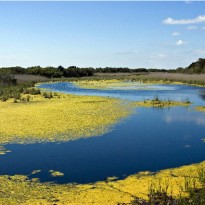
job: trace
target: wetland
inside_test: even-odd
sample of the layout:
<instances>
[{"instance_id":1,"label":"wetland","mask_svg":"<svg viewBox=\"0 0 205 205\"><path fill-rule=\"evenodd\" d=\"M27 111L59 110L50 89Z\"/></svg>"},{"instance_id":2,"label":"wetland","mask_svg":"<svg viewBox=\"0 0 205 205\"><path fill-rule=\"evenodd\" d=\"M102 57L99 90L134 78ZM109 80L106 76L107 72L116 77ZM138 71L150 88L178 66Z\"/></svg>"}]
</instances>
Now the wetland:
<instances>
[{"instance_id":1,"label":"wetland","mask_svg":"<svg viewBox=\"0 0 205 205\"><path fill-rule=\"evenodd\" d=\"M205 146L204 139L205 120L204 105L204 87L179 84L162 84L112 80L106 81L85 81L46 83L35 85L44 92L53 93L51 100L40 95L32 96L30 102L19 102L15 103L11 100L0 103L1 120L1 150L0 161L1 167L0 172L3 192L11 192L17 185L30 196L22 199L18 193L14 194L13 201L21 199L26 204L37 202L31 198L37 186L40 193L38 201L48 205L53 200L58 200L59 204L92 203L107 204L128 203L136 197L146 199L148 194L150 181L161 178L170 182L172 186L169 191L176 195L180 192L177 183L184 183L184 174L191 177L195 177L198 167L204 167ZM2 196L1 203L6 198Z\"/></svg>"}]
</instances>

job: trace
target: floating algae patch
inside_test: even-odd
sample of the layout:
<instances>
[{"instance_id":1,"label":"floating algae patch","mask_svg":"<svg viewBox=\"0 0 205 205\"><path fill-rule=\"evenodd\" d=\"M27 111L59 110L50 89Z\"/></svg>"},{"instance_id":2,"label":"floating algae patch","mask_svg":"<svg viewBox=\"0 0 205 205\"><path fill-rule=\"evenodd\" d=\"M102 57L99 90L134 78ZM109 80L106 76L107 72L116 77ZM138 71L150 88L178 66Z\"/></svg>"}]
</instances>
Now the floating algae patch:
<instances>
[{"instance_id":1,"label":"floating algae patch","mask_svg":"<svg viewBox=\"0 0 205 205\"><path fill-rule=\"evenodd\" d=\"M32 175L33 175L37 174L41 172L41 170L33 170L31 174Z\"/></svg>"},{"instance_id":2,"label":"floating algae patch","mask_svg":"<svg viewBox=\"0 0 205 205\"><path fill-rule=\"evenodd\" d=\"M176 101L166 100L168 101L164 100L154 99L152 100L147 100L135 102L133 104L134 106L145 107L157 107L161 108L165 107L180 106L190 106L190 102L182 102Z\"/></svg>"},{"instance_id":3,"label":"floating algae patch","mask_svg":"<svg viewBox=\"0 0 205 205\"><path fill-rule=\"evenodd\" d=\"M91 80L77 81L73 82L73 84L79 87L89 89L110 89L108 88L118 85L119 87L119 83L123 83L123 81L114 79L112 80Z\"/></svg>"},{"instance_id":4,"label":"floating algae patch","mask_svg":"<svg viewBox=\"0 0 205 205\"><path fill-rule=\"evenodd\" d=\"M198 111L205 112L205 106L197 106L194 108Z\"/></svg>"},{"instance_id":5,"label":"floating algae patch","mask_svg":"<svg viewBox=\"0 0 205 205\"><path fill-rule=\"evenodd\" d=\"M52 177L60 177L64 176L64 173L60 172L61 171L49 170L50 173Z\"/></svg>"},{"instance_id":6,"label":"floating algae patch","mask_svg":"<svg viewBox=\"0 0 205 205\"><path fill-rule=\"evenodd\" d=\"M12 151L6 149L5 147L1 146L0 147L0 155L3 155L8 153Z\"/></svg>"},{"instance_id":7,"label":"floating algae patch","mask_svg":"<svg viewBox=\"0 0 205 205\"><path fill-rule=\"evenodd\" d=\"M38 204L74 204L83 204L88 205L92 204L101 205L115 205L125 203L129 203L137 198L147 199L151 185L156 190L166 190L167 193L175 197L183 196L187 196L186 190L187 186L190 188L202 187L199 181L200 174L199 173L205 169L205 162L201 163L182 167L179 168L163 170L157 173L142 172L134 175L132 175L123 180L98 182L90 184L66 184L62 185L51 183L40 183L37 179L29 180L26 176L20 175L9 176L7 175L0 176L0 204L23 204L27 205Z\"/></svg>"},{"instance_id":8,"label":"floating algae patch","mask_svg":"<svg viewBox=\"0 0 205 205\"><path fill-rule=\"evenodd\" d=\"M154 82L156 81L150 82L134 81L134 82L131 80L120 80L114 79L112 80L85 80L77 81L73 82L73 84L81 88L90 89L106 89L113 90L111 89L124 90L173 90L174 88L169 86L166 84L160 81ZM164 86L165 85L167 86Z\"/></svg>"},{"instance_id":9,"label":"floating algae patch","mask_svg":"<svg viewBox=\"0 0 205 205\"><path fill-rule=\"evenodd\" d=\"M24 102L12 103L11 101L7 102L0 102L0 143L25 143L54 141L66 141L82 137L86 137L104 134L108 130L110 126L117 122L122 118L128 115L131 111L129 106L116 99L103 97L66 95L62 95L49 99L45 98L40 95L36 96L32 96L32 102Z\"/></svg>"},{"instance_id":10,"label":"floating algae patch","mask_svg":"<svg viewBox=\"0 0 205 205\"><path fill-rule=\"evenodd\" d=\"M129 80L120 80L114 79L112 80L93 80L77 81L73 82L73 84L79 87L89 89L108 89L129 90L150 90L155 89L151 87L150 84L143 83L139 82L133 82Z\"/></svg>"}]
</instances>

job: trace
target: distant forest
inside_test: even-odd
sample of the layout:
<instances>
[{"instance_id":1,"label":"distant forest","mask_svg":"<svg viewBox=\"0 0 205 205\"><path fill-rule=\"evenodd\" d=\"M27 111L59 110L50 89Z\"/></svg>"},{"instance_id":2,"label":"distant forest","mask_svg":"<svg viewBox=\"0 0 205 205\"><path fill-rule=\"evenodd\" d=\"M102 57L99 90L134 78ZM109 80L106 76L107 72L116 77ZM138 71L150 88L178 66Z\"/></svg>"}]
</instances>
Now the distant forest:
<instances>
[{"instance_id":1,"label":"distant forest","mask_svg":"<svg viewBox=\"0 0 205 205\"><path fill-rule=\"evenodd\" d=\"M2 84L5 82L15 83L15 80L11 79L9 81L10 75L23 74L29 74L43 76L50 78L74 77L93 76L95 72L96 73L137 73L160 72L181 73L187 73L192 74L199 73L197 74L204 73L205 73L205 59L200 58L198 61L194 62L187 67L185 68L180 67L176 69L169 70L163 69L158 69L152 68L154 69L139 68L133 69L120 67L118 68L114 67L98 68L91 68L93 67L85 68L80 68L75 66L71 66L67 68L61 67L63 66L53 67L47 67L35 66L24 68L19 66L13 67L6 67L0 68L0 81Z\"/></svg>"}]
</instances>

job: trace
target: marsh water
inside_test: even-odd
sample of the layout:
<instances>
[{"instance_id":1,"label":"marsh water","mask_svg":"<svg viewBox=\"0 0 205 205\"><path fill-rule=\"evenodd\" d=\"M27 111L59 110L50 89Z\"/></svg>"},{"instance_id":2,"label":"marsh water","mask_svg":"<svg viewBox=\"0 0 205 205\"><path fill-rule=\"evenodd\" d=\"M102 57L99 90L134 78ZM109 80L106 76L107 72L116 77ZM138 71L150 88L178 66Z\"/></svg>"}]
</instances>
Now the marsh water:
<instances>
[{"instance_id":1,"label":"marsh water","mask_svg":"<svg viewBox=\"0 0 205 205\"><path fill-rule=\"evenodd\" d=\"M109 132L101 136L94 136L90 138L76 140L64 143L41 143L21 145L17 144L6 145L5 147L13 152L0 156L0 175L5 174L21 174L28 175L34 170L42 170L42 172L29 177L38 177L42 181L53 181L57 183L68 183L72 182L81 183L87 183L105 180L109 177L115 176L119 179L122 179L129 175L142 171L157 171L168 168L172 168L199 162L205 160L205 144L202 140L205 136L205 113L199 112L194 109L194 106L205 104L205 89L200 87L181 85L152 85L137 87L132 85L122 88L115 87L108 89L87 89L76 87L73 83L61 83L43 84L39 86L57 92L69 93L81 95L94 95L115 97L125 100L137 101L147 99L153 99L156 95L163 99L180 100L189 99L192 103L190 107L176 107L159 109L157 108L136 108L135 112L112 127ZM64 173L64 177L58 177L54 178L50 176L49 170L56 170Z\"/></svg>"}]
</instances>

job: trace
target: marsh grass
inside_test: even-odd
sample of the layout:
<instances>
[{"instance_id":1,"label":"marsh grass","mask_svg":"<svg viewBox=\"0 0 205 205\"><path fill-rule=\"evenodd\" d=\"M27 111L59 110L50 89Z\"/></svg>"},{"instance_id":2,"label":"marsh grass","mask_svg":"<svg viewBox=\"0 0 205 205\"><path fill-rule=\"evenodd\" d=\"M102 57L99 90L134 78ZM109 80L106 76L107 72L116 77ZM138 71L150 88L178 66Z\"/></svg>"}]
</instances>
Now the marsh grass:
<instances>
[{"instance_id":1,"label":"marsh grass","mask_svg":"<svg viewBox=\"0 0 205 205\"><path fill-rule=\"evenodd\" d=\"M187 84L198 85L200 85L205 86L205 74L189 74L175 73L171 73L165 72L167 73L161 72L152 72L148 73L123 73L119 74L101 73L97 73L89 79L91 80L110 79L126 80L137 81L146 82L165 83L172 83L179 82Z\"/></svg>"},{"instance_id":2,"label":"marsh grass","mask_svg":"<svg viewBox=\"0 0 205 205\"><path fill-rule=\"evenodd\" d=\"M45 205L56 204L74 205L79 204L88 205L92 204L97 205L174 205L204 205L205 190L204 192L205 161L201 163L172 169L163 170L156 173L142 172L128 177L122 180L110 180L87 184L66 184L44 183L40 182L37 178L30 179L26 176L20 175L8 176L6 175L0 176L0 204L5 205L14 205L18 204L31 205L41 204ZM33 174L37 173L41 170L34 170Z\"/></svg>"},{"instance_id":3,"label":"marsh grass","mask_svg":"<svg viewBox=\"0 0 205 205\"><path fill-rule=\"evenodd\" d=\"M184 183L178 185L179 192L178 197L177 197L171 194L173 193L167 190L171 187L170 186L169 181L163 181L160 179L157 181L152 182L149 187L148 200L144 200L139 198L134 199L130 204L135 205L189 205L187 204L194 205L204 205L205 203L205 170L204 168L200 168L197 170L197 174L196 178L185 176L183 182L184 180Z\"/></svg>"},{"instance_id":4,"label":"marsh grass","mask_svg":"<svg viewBox=\"0 0 205 205\"><path fill-rule=\"evenodd\" d=\"M184 99L183 98L181 102L179 101L172 101L172 100L168 98L167 100L163 100L158 97L158 95L156 95L153 99L149 100L151 99L145 99L142 101L134 102L133 105L136 106L146 107L161 108L176 106L189 106L191 103L189 99L188 98Z\"/></svg>"},{"instance_id":5,"label":"marsh grass","mask_svg":"<svg viewBox=\"0 0 205 205\"><path fill-rule=\"evenodd\" d=\"M203 85L204 87L205 83L205 74L189 74L171 73L161 73L157 72L155 73L151 73L147 75L141 75L139 78L146 81L147 80L154 80L158 81L162 80L164 82L171 81L169 82L173 82L175 81L190 84Z\"/></svg>"},{"instance_id":6,"label":"marsh grass","mask_svg":"<svg viewBox=\"0 0 205 205\"><path fill-rule=\"evenodd\" d=\"M78 77L66 78L48 78L40 76L24 74L22 75L14 75L14 77L17 81L17 85L11 86L0 86L0 100L2 101L6 101L10 98L16 98L18 99L19 94L25 92L24 90L34 86L35 83L40 82L56 82L60 81L67 82L79 82L85 81L89 82L95 80L93 81L98 81L98 82L107 80L114 81L128 81L135 82L137 81L147 83L182 83L194 85L200 85L205 86L205 74L189 74L169 73L165 73L155 72L153 73L119 73L115 74L109 73L96 73L94 76L77 78Z\"/></svg>"}]
</instances>

